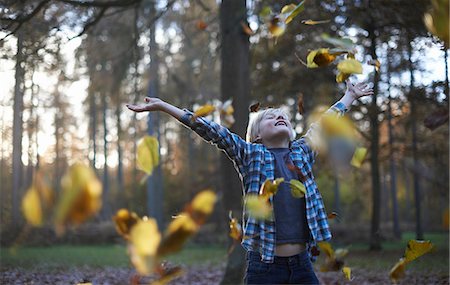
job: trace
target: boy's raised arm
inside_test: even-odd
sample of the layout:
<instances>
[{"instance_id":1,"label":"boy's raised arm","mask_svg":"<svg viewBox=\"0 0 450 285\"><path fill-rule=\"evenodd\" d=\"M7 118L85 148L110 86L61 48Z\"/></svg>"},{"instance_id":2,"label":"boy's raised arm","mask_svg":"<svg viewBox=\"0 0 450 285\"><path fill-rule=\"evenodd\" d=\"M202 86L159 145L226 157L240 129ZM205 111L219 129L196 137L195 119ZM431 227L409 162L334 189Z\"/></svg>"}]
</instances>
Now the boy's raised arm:
<instances>
[{"instance_id":1,"label":"boy's raised arm","mask_svg":"<svg viewBox=\"0 0 450 285\"><path fill-rule=\"evenodd\" d=\"M242 174L244 173L244 160L248 145L247 142L237 135L231 132L226 128L218 124L201 117L193 118L193 113L188 110L179 108L158 98L145 97L146 104L137 105L127 104L126 105L129 109L136 112L153 111L162 111L172 116L194 131L207 141L215 145L226 152L230 159L232 159L240 169Z\"/></svg>"},{"instance_id":2,"label":"boy's raised arm","mask_svg":"<svg viewBox=\"0 0 450 285\"><path fill-rule=\"evenodd\" d=\"M346 80L346 84L347 88L345 93L342 98L328 109L323 115L335 115L336 117L340 117L344 115L351 107L353 101L361 97L373 94L373 89L369 87L367 83L362 82L355 84L351 83L350 80ZM309 160L311 164L314 163L316 157L321 143L323 143L323 135L321 125L322 116L317 122L312 123L307 131L300 140L304 140L309 148Z\"/></svg>"}]
</instances>

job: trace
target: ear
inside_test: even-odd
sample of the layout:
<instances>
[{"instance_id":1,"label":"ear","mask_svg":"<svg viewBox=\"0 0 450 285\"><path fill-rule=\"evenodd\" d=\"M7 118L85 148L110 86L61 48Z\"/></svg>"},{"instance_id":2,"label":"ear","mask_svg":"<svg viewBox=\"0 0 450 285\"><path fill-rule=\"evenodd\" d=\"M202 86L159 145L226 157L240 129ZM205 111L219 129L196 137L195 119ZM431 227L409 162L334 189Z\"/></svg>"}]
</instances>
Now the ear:
<instances>
[{"instance_id":1,"label":"ear","mask_svg":"<svg viewBox=\"0 0 450 285\"><path fill-rule=\"evenodd\" d=\"M262 143L262 140L260 136L258 135L253 142L256 143Z\"/></svg>"}]
</instances>

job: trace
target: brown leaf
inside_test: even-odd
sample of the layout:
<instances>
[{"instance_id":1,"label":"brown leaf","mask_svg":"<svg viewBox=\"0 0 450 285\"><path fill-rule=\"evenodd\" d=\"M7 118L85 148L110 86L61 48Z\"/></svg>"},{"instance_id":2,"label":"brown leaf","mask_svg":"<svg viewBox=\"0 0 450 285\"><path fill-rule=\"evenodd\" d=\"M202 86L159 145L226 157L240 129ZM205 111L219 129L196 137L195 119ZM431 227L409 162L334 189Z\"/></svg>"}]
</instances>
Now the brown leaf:
<instances>
[{"instance_id":1,"label":"brown leaf","mask_svg":"<svg viewBox=\"0 0 450 285\"><path fill-rule=\"evenodd\" d=\"M297 103L298 113L301 115L305 114L304 113L304 102L303 98L304 98L302 93L300 93L298 97Z\"/></svg>"},{"instance_id":2,"label":"brown leaf","mask_svg":"<svg viewBox=\"0 0 450 285\"><path fill-rule=\"evenodd\" d=\"M260 107L260 102L257 102L253 104L249 107L249 112L258 112Z\"/></svg>"}]
</instances>

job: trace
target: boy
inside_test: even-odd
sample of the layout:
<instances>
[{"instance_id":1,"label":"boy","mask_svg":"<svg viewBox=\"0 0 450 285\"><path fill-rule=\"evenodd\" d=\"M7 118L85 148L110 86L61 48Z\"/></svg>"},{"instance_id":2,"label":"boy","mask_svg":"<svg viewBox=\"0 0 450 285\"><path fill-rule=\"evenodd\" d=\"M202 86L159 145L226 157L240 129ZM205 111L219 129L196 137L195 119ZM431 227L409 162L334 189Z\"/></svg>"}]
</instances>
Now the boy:
<instances>
[{"instance_id":1,"label":"boy","mask_svg":"<svg viewBox=\"0 0 450 285\"><path fill-rule=\"evenodd\" d=\"M311 261L315 261L316 257L311 251L318 241L330 240L331 236L323 203L312 173L312 168L317 152L315 141L321 132L319 123L313 123L304 136L294 141L295 135L287 115L280 109L267 109L259 112L255 119L249 125L246 141L226 128L202 117L192 119L193 113L186 109L182 110L157 98L145 97L146 104L138 105L125 105L134 112L153 111L162 111L174 117L205 139L224 151L233 162L244 186L244 194L258 194L261 186L267 179L283 178L287 181L294 179L300 180L306 188L306 195L302 198L294 198L290 193L288 183L281 183L277 193L269 199L274 211L272 217L266 220L255 219L250 215L244 214L243 233L246 238L241 242L247 252L247 270L244 280L246 284L318 284L319 282L314 272ZM341 116L348 110L355 99L374 93L364 82L354 85L347 79L347 89L344 96L325 113Z\"/></svg>"}]
</instances>

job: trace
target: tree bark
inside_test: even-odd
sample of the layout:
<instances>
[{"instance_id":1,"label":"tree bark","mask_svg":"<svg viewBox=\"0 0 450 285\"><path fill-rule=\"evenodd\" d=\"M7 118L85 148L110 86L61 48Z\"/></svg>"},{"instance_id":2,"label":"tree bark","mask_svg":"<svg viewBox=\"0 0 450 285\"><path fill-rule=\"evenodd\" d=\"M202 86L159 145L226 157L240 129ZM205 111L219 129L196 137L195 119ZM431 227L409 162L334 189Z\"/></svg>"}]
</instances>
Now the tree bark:
<instances>
[{"instance_id":1,"label":"tree bark","mask_svg":"<svg viewBox=\"0 0 450 285\"><path fill-rule=\"evenodd\" d=\"M233 97L233 105L235 109L235 116L236 122L231 130L242 137L244 137L248 120L248 111L250 87L249 70L249 43L248 36L242 31L241 22L247 23L246 0L237 0L235 1L222 1L220 8L221 47L221 96L223 101ZM222 155L221 159L222 189L224 205L226 212L231 209L236 217L242 213L241 204L236 201L242 201L242 193L241 195L242 184L232 164L226 156ZM242 283L245 269L245 252L241 246L236 246L228 258L227 266L221 284L237 284Z\"/></svg>"}]
</instances>

